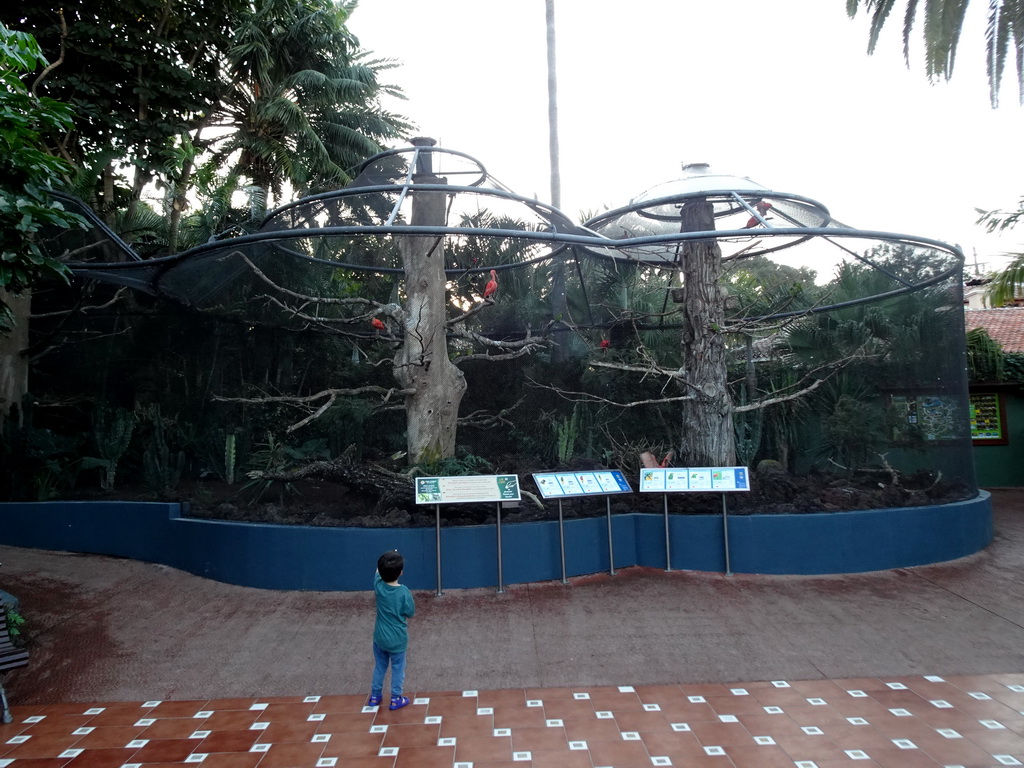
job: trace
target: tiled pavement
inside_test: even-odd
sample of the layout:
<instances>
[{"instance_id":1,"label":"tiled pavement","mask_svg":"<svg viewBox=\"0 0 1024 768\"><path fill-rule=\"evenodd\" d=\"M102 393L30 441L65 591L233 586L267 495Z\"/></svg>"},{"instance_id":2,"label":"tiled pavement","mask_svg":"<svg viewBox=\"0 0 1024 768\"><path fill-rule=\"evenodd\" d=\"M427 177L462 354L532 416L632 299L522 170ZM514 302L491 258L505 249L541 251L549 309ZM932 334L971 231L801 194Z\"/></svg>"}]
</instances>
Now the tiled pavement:
<instances>
[{"instance_id":1,"label":"tiled pavement","mask_svg":"<svg viewBox=\"0 0 1024 768\"><path fill-rule=\"evenodd\" d=\"M999 496L996 540L986 552L952 563L883 573L807 579L642 572L559 585L514 589L499 599L485 591L420 600L410 706L396 712L365 707L367 596L249 591L141 563L1 548L3 586L28 601L39 630L31 666L6 677L16 722L0 726L0 768L134 768L196 764L209 768L449 767L478 768L678 766L728 768L944 767L993 768L1024 763L1024 493ZM434 685L479 681L479 690L428 690Z\"/></svg>"},{"instance_id":2,"label":"tiled pavement","mask_svg":"<svg viewBox=\"0 0 1024 768\"><path fill-rule=\"evenodd\" d=\"M967 768L1024 765L1024 674L1000 675L708 684L419 692L409 707L395 712L366 706L362 695L28 706L15 708L16 723L0 727L0 768L144 768L148 766L202 764L204 768L520 768L570 768L676 766L699 768L835 768L839 766L909 768L958 765Z\"/></svg>"}]
</instances>

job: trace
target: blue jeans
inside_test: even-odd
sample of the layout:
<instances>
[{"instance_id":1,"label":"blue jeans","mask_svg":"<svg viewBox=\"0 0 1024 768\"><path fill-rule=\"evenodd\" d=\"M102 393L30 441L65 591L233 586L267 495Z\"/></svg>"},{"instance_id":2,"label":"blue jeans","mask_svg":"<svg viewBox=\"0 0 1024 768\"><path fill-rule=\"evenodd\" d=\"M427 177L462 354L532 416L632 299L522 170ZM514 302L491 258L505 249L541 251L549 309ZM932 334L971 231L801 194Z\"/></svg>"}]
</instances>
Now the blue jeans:
<instances>
[{"instance_id":1,"label":"blue jeans","mask_svg":"<svg viewBox=\"0 0 1024 768\"><path fill-rule=\"evenodd\" d=\"M375 660L375 666L372 679L371 694L376 695L382 695L384 680L389 663L391 667L391 695L395 697L402 696L403 692L406 666L406 651L396 652L383 651L374 641L373 646L373 652Z\"/></svg>"}]
</instances>

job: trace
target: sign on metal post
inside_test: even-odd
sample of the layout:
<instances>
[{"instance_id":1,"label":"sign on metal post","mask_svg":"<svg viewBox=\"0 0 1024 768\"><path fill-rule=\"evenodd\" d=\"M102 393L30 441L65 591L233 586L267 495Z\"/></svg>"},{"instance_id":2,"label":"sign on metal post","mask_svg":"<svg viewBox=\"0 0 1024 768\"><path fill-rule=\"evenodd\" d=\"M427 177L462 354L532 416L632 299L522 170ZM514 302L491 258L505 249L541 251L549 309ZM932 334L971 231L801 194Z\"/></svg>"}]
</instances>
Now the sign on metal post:
<instances>
[{"instance_id":1,"label":"sign on metal post","mask_svg":"<svg viewBox=\"0 0 1024 768\"><path fill-rule=\"evenodd\" d=\"M731 573L726 496L726 492L750 491L748 467L740 466L726 467L652 468L642 468L640 474L640 492L656 492L664 494L664 507L666 562L666 571L671 571L671 553L668 508L668 494L683 492L721 492L722 501L724 550L726 573Z\"/></svg>"},{"instance_id":2,"label":"sign on metal post","mask_svg":"<svg viewBox=\"0 0 1024 768\"><path fill-rule=\"evenodd\" d=\"M592 496L606 496L607 525L609 556L609 574L615 575L610 496L616 494L631 493L632 489L622 472L618 470L598 470L577 472L554 472L534 473L533 477L543 499L556 498L559 504L559 525L562 577L563 584L567 582L565 561L564 524L562 514L561 499L569 497Z\"/></svg>"},{"instance_id":3,"label":"sign on metal post","mask_svg":"<svg viewBox=\"0 0 1024 768\"><path fill-rule=\"evenodd\" d=\"M436 506L436 595L442 594L441 573L441 527L440 504L496 502L499 506L496 520L498 592L503 592L503 576L500 503L507 501L521 501L518 475L492 475L488 476L468 476L422 477L415 478L415 504L432 504Z\"/></svg>"}]
</instances>

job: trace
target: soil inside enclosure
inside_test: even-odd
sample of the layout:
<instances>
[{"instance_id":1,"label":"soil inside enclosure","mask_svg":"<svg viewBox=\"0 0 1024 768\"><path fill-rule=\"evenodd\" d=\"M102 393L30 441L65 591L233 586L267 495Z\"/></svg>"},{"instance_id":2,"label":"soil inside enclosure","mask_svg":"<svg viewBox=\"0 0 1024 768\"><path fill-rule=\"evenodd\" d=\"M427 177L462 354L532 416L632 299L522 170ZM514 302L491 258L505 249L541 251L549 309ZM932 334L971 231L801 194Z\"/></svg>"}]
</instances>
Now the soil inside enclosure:
<instances>
[{"instance_id":1,"label":"soil inside enclosure","mask_svg":"<svg viewBox=\"0 0 1024 768\"><path fill-rule=\"evenodd\" d=\"M94 492L78 494L78 499L157 500L188 502L183 513L192 518L293 525L373 527L423 527L436 525L435 505L415 505L410 492L408 500L389 498L321 477L308 477L285 483L276 481L259 489L215 481L197 481L180 486L175 493L159 497L143 488L121 488L112 493ZM727 494L726 501L729 514L800 514L943 504L972 498L974 491L963 483L948 482L925 471L895 478L888 473L872 472L845 477L815 472L805 476L795 476L773 467L751 472L751 491ZM561 510L565 519L605 515L609 508L613 514L634 512L663 513L667 501L669 514L716 514L722 511L721 493L638 493L561 500ZM502 506L502 523L558 519L559 503L553 500L540 500L528 469L517 468L524 497L518 506ZM450 526L494 523L498 511L495 503L443 505L441 509L442 526Z\"/></svg>"}]
</instances>

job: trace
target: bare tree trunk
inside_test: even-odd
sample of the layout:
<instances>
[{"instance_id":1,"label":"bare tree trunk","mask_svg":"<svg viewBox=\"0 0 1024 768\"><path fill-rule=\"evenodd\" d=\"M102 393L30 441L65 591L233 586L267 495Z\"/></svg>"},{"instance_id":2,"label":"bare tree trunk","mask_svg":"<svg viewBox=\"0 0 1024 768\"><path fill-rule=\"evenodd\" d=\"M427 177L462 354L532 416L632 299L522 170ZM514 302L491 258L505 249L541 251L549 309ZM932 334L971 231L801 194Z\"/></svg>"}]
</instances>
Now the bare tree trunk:
<instances>
[{"instance_id":1,"label":"bare tree trunk","mask_svg":"<svg viewBox=\"0 0 1024 768\"><path fill-rule=\"evenodd\" d=\"M724 294L720 285L722 272L720 247L714 239L685 242L682 252L683 286L685 328L682 339L683 362L694 399L682 402L682 444L680 448L680 466L728 466L736 463L735 438L732 414L733 404L728 390L726 356L723 330L724 324ZM715 229L712 204L705 200L696 200L685 204L681 210L682 231L710 231Z\"/></svg>"},{"instance_id":2,"label":"bare tree trunk","mask_svg":"<svg viewBox=\"0 0 1024 768\"><path fill-rule=\"evenodd\" d=\"M10 306L14 319L14 326L9 334L0 334L0 417L8 415L12 405L20 405L23 397L28 392L28 359L22 354L28 347L29 322L31 295L27 290L16 297L0 288L0 297ZM0 432L4 422L0 418Z\"/></svg>"},{"instance_id":3,"label":"bare tree trunk","mask_svg":"<svg viewBox=\"0 0 1024 768\"><path fill-rule=\"evenodd\" d=\"M547 58L549 145L551 204L557 208L561 208L560 152L558 128L557 71L556 65L555 22L554 0L545 0ZM569 337L565 322L568 317L568 308L566 290L566 262L560 258L552 267L552 283L549 303L555 324L552 335L555 343L551 351L552 362L563 362L568 356L565 345Z\"/></svg>"},{"instance_id":4,"label":"bare tree trunk","mask_svg":"<svg viewBox=\"0 0 1024 768\"><path fill-rule=\"evenodd\" d=\"M403 389L414 389L415 393L406 397L407 439L408 459L411 464L435 461L453 456L455 451L458 413L462 397L467 387L463 374L449 359L446 334L447 306L447 288L444 267L444 242L442 237L404 236L399 240L406 276L406 290L404 342L394 358L395 377ZM440 225L444 223L446 195L436 192L414 192L412 225ZM416 183L445 184L444 178L421 176L415 178Z\"/></svg>"}]
</instances>

